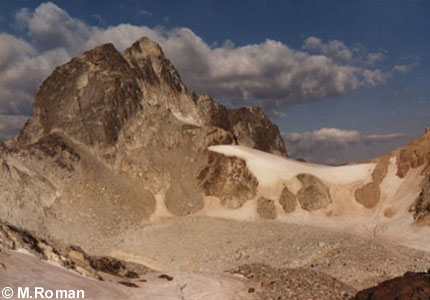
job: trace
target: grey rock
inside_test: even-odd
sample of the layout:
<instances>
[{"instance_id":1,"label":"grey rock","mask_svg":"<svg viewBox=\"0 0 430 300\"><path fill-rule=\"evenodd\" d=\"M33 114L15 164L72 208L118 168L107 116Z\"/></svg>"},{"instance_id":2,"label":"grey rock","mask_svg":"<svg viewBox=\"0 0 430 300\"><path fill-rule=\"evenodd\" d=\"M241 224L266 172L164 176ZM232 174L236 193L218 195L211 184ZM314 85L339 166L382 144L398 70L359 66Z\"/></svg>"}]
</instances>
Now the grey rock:
<instances>
[{"instance_id":1,"label":"grey rock","mask_svg":"<svg viewBox=\"0 0 430 300\"><path fill-rule=\"evenodd\" d=\"M303 188L298 191L297 195L297 199L303 209L310 211L317 210L325 207L329 205L332 201L328 188L321 180L314 176L309 174L300 174L296 176L301 182L303 184Z\"/></svg>"},{"instance_id":2,"label":"grey rock","mask_svg":"<svg viewBox=\"0 0 430 300\"><path fill-rule=\"evenodd\" d=\"M274 200L263 197L260 197L257 201L257 212L261 218L273 220L274 218L275 220L277 215L276 211L276 207L274 201Z\"/></svg>"},{"instance_id":3,"label":"grey rock","mask_svg":"<svg viewBox=\"0 0 430 300\"><path fill-rule=\"evenodd\" d=\"M222 204L229 208L239 208L247 201L252 199L256 196L258 184L258 181L252 173L248 169L245 161L236 157L229 157L216 153L210 153L208 165L201 170L198 176L198 180L202 188L206 193L207 195L220 197Z\"/></svg>"},{"instance_id":4,"label":"grey rock","mask_svg":"<svg viewBox=\"0 0 430 300\"><path fill-rule=\"evenodd\" d=\"M295 195L289 191L287 187L284 187L280 196L279 201L285 212L290 213L294 211L296 207L297 203L297 200Z\"/></svg>"},{"instance_id":5,"label":"grey rock","mask_svg":"<svg viewBox=\"0 0 430 300\"><path fill-rule=\"evenodd\" d=\"M287 152L279 131L278 127L274 124L266 117L261 108L255 107L244 107L242 108L229 110L228 113L230 123L233 130L233 133L239 143L259 150L276 154L287 157Z\"/></svg>"}]
</instances>

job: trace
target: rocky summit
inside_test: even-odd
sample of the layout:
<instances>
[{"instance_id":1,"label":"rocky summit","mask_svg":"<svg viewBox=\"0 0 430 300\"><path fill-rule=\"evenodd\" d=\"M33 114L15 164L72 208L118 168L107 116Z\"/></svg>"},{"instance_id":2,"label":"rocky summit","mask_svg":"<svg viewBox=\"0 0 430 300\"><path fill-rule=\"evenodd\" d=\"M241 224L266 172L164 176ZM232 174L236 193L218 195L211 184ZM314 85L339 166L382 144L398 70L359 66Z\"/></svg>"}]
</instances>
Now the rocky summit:
<instances>
[{"instance_id":1,"label":"rocky summit","mask_svg":"<svg viewBox=\"0 0 430 300\"><path fill-rule=\"evenodd\" d=\"M229 109L206 94L201 95L189 90L158 44L144 37L120 54L112 44L101 45L57 67L39 87L35 96L33 117L28 120L18 136L0 145L0 287L11 281L30 285L47 276L42 283L51 289L53 280L70 287L80 287L88 291L88 299L224 299L350 299L356 294L356 299L390 299L396 293L428 296L427 274L421 273L430 269L430 130L408 145L366 162L335 167L311 164L289 158L278 129L258 107L248 107ZM407 272L405 278L370 288ZM401 289L396 288L396 282L401 282Z\"/></svg>"}]
</instances>

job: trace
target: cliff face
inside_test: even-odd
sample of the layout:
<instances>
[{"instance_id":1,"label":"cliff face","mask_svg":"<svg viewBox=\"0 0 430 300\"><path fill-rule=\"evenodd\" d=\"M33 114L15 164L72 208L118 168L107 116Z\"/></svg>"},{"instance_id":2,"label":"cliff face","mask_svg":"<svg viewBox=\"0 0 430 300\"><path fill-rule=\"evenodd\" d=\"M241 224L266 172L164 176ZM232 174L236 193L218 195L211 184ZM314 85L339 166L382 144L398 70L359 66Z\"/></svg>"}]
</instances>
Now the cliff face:
<instances>
[{"instance_id":1,"label":"cliff face","mask_svg":"<svg viewBox=\"0 0 430 300\"><path fill-rule=\"evenodd\" d=\"M416 199L414 204L410 209L414 216L414 219L421 223L426 224L430 224L430 131L428 127L424 134L399 151L398 156L398 176L403 177L407 174L408 171L419 167L423 167L421 174L423 178L421 181L421 189L420 193Z\"/></svg>"},{"instance_id":2,"label":"cliff face","mask_svg":"<svg viewBox=\"0 0 430 300\"><path fill-rule=\"evenodd\" d=\"M9 142L10 149L0 143L2 165L0 183L2 189L0 218L19 226L28 227L59 237L66 236L71 242L88 241L89 229L98 236L117 235L123 228L165 217L195 214L205 208L205 196L218 196L221 206L232 209L240 207L247 201L255 197L258 182L247 169L246 161L208 152L208 146L223 144L240 144L283 156L287 155L278 128L267 119L262 110L249 107L231 111L207 95L199 95L187 89L177 72L158 45L147 38L142 38L120 54L111 43L97 47L56 68L37 90L34 105L34 117L27 122L17 138Z\"/></svg>"}]
</instances>

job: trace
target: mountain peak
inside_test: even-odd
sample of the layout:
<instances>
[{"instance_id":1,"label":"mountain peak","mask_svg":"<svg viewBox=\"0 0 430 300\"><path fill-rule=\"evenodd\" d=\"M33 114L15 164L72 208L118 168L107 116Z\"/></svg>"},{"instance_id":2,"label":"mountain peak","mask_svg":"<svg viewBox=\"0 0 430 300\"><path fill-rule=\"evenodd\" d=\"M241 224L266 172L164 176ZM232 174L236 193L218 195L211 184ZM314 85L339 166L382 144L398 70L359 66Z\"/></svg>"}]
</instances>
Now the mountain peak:
<instances>
[{"instance_id":1,"label":"mountain peak","mask_svg":"<svg viewBox=\"0 0 430 300\"><path fill-rule=\"evenodd\" d=\"M22 144L32 144L42 137L57 132L67 136L80 143L100 149L116 145L125 128L136 130L141 130L139 125L148 117L148 107L157 107L160 115L150 117L157 118L166 110L179 121L199 127L215 126L226 133L232 135L232 139L238 143L262 150L286 156L286 152L277 127L268 120L261 109L249 107L228 112L224 106L207 96L200 96L188 90L174 67L166 57L158 44L145 36L134 43L121 54L112 44L105 44L94 48L58 67L54 71L41 85L36 94L34 106L34 116L21 131L18 142Z\"/></svg>"},{"instance_id":2,"label":"mountain peak","mask_svg":"<svg viewBox=\"0 0 430 300\"><path fill-rule=\"evenodd\" d=\"M158 44L147 37L142 37L134 43L133 43L131 47L127 48L124 52L126 55L130 55L136 58L136 59L140 59L145 58L149 56L162 57L164 57L164 54L161 48Z\"/></svg>"}]
</instances>

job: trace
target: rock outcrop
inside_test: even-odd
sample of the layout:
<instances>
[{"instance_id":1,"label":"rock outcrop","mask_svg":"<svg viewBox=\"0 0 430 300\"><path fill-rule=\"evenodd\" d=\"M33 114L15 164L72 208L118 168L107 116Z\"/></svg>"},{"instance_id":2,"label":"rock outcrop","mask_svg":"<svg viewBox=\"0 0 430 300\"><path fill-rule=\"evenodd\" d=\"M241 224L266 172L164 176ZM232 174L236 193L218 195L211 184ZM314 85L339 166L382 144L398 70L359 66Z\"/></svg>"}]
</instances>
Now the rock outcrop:
<instances>
[{"instance_id":1,"label":"rock outcrop","mask_svg":"<svg viewBox=\"0 0 430 300\"><path fill-rule=\"evenodd\" d=\"M296 176L303 186L303 188L298 191L297 195L297 199L300 204L302 208L309 211L316 210L323 208L329 205L332 201L329 191L328 187L318 178L309 174L300 174Z\"/></svg>"},{"instance_id":2,"label":"rock outcrop","mask_svg":"<svg viewBox=\"0 0 430 300\"><path fill-rule=\"evenodd\" d=\"M271 220L276 219L277 216L275 202L274 200L263 197L260 197L257 201L257 212L260 217L264 219L269 219Z\"/></svg>"},{"instance_id":3,"label":"rock outcrop","mask_svg":"<svg viewBox=\"0 0 430 300\"><path fill-rule=\"evenodd\" d=\"M284 187L281 193L279 200L279 202L286 213L290 213L294 211L296 207L297 203L297 197L293 193L289 191L287 187Z\"/></svg>"},{"instance_id":4,"label":"rock outcrop","mask_svg":"<svg viewBox=\"0 0 430 300\"><path fill-rule=\"evenodd\" d=\"M421 183L422 189L413 206L409 209L414 215L414 219L420 222L429 223L430 219L430 174L427 167L425 171L425 177Z\"/></svg>"},{"instance_id":5,"label":"rock outcrop","mask_svg":"<svg viewBox=\"0 0 430 300\"><path fill-rule=\"evenodd\" d=\"M7 150L7 148L5 144L1 141L0 142L0 153Z\"/></svg>"},{"instance_id":6,"label":"rock outcrop","mask_svg":"<svg viewBox=\"0 0 430 300\"><path fill-rule=\"evenodd\" d=\"M242 108L229 110L228 113L229 120L233 131L233 135L237 138L238 143L249 147L283 156L288 156L282 139L280 135L277 126L275 125L266 117L261 108L251 107L244 107ZM267 140L274 141L271 143L267 143Z\"/></svg>"},{"instance_id":7,"label":"rock outcrop","mask_svg":"<svg viewBox=\"0 0 430 300\"><path fill-rule=\"evenodd\" d=\"M234 157L229 157L225 158L222 154L212 153L209 156L209 162L207 166L201 170L198 176L198 180L199 180L203 189L207 195L220 197L222 204L230 208L239 208L247 201L255 197L257 192L258 181L248 169L244 160Z\"/></svg>"},{"instance_id":8,"label":"rock outcrop","mask_svg":"<svg viewBox=\"0 0 430 300\"><path fill-rule=\"evenodd\" d=\"M408 272L402 276L384 282L376 286L359 292L353 299L356 300L387 300L396 299L400 300L421 299L430 299L430 274L426 273L420 273Z\"/></svg>"},{"instance_id":9,"label":"rock outcrop","mask_svg":"<svg viewBox=\"0 0 430 300\"><path fill-rule=\"evenodd\" d=\"M414 219L423 224L429 224L430 218L430 143L430 128L426 128L424 134L404 147L397 150L397 174L401 179L406 175L408 171L419 167L423 167L421 174L423 175L423 179L421 181L421 191L414 204L409 211L413 213Z\"/></svg>"},{"instance_id":10,"label":"rock outcrop","mask_svg":"<svg viewBox=\"0 0 430 300\"><path fill-rule=\"evenodd\" d=\"M385 177L387 173L388 160L390 155L386 155L378 159L376 166L372 173L372 182L368 183L365 185L357 189L354 194L356 201L361 204L365 207L369 209L375 207L379 202L381 193L380 190L380 185L382 181Z\"/></svg>"},{"instance_id":11,"label":"rock outcrop","mask_svg":"<svg viewBox=\"0 0 430 300\"><path fill-rule=\"evenodd\" d=\"M397 175L402 179L411 168L416 168L430 162L430 129L427 128L424 134L417 139L413 141L409 144L401 148L397 152L397 167L398 165Z\"/></svg>"},{"instance_id":12,"label":"rock outcrop","mask_svg":"<svg viewBox=\"0 0 430 300\"><path fill-rule=\"evenodd\" d=\"M65 245L59 241L49 241L36 235L29 231L21 229L12 225L6 223L0 220L0 248L14 250L16 250L33 255L42 260L46 260L59 265L67 269L72 270L84 276L98 280L103 280L103 273L113 275L125 279L138 277L138 274L144 274L152 270L141 265L124 261L109 257L102 257L90 256L78 246L69 246Z\"/></svg>"}]
</instances>

